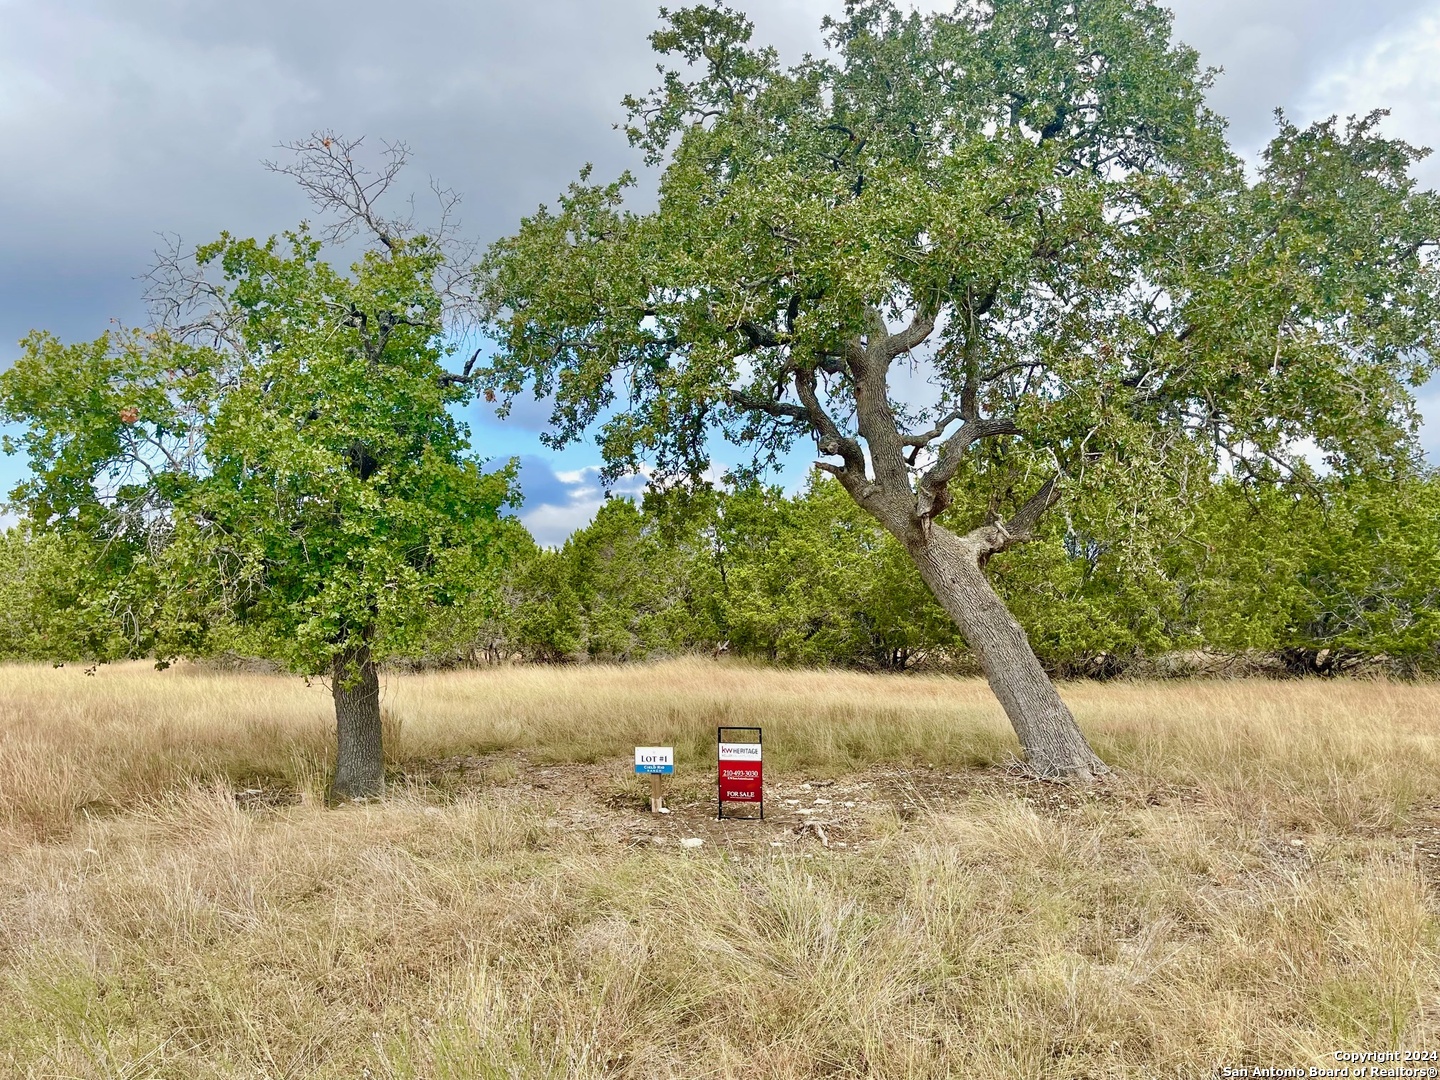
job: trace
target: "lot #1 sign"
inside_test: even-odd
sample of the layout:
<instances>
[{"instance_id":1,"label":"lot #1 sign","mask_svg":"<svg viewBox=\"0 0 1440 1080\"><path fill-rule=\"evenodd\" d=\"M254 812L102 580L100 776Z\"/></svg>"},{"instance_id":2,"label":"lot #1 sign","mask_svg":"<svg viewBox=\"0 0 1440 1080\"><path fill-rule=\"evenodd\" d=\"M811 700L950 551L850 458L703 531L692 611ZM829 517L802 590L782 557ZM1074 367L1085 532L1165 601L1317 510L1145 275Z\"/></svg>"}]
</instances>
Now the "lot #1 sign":
<instances>
[{"instance_id":1,"label":"lot #1 sign","mask_svg":"<svg viewBox=\"0 0 1440 1080\"><path fill-rule=\"evenodd\" d=\"M753 735L754 741L723 741L725 731L734 729L720 729L717 738L719 808L722 816L724 803L759 803L763 814L763 771L762 748L759 729L737 729Z\"/></svg>"},{"instance_id":2,"label":"lot #1 sign","mask_svg":"<svg viewBox=\"0 0 1440 1080\"><path fill-rule=\"evenodd\" d=\"M635 747L635 773L640 774L672 774L674 770L674 747Z\"/></svg>"}]
</instances>

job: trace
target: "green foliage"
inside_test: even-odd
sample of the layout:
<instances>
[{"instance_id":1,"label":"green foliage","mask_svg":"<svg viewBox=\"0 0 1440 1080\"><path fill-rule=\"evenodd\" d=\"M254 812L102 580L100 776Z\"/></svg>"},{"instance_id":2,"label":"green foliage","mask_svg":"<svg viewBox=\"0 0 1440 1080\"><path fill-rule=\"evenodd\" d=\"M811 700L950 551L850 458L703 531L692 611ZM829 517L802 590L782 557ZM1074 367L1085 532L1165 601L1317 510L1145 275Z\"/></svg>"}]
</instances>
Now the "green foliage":
<instances>
[{"instance_id":1,"label":"green foliage","mask_svg":"<svg viewBox=\"0 0 1440 1080\"><path fill-rule=\"evenodd\" d=\"M737 652L795 663L838 663L902 669L925 653L959 644L952 624L931 596L898 543L856 505L832 479L814 477L808 491L792 500L781 497L778 491L754 485L741 488L723 502L717 533L724 562L724 623L730 644Z\"/></svg>"},{"instance_id":2,"label":"green foliage","mask_svg":"<svg viewBox=\"0 0 1440 1080\"><path fill-rule=\"evenodd\" d=\"M1220 650L1333 651L1338 659L1385 655L1409 671L1440 671L1440 478L1433 474L1407 482L1331 480L1313 492L1225 483L1205 503L1190 536L1189 557L1173 571L1188 596L1186 604L1201 639Z\"/></svg>"},{"instance_id":3,"label":"green foliage","mask_svg":"<svg viewBox=\"0 0 1440 1080\"><path fill-rule=\"evenodd\" d=\"M504 587L505 614L492 629L493 640L487 651L501 655L515 650L536 660L554 662L584 656L599 659L633 659L713 647L721 633L719 575L712 561L712 502L695 500L678 509L662 496L650 495L642 508L625 499L607 500L589 526L574 533L559 550L544 550L529 542L513 563Z\"/></svg>"},{"instance_id":4,"label":"green foliage","mask_svg":"<svg viewBox=\"0 0 1440 1080\"><path fill-rule=\"evenodd\" d=\"M1336 467L1408 454L1409 387L1431 364L1440 290L1431 251L1440 233L1440 201L1408 177L1422 151L1377 134L1377 117L1298 128L1283 120L1257 180L1249 182L1202 97L1207 80L1193 52L1170 42L1170 15L1152 2L1014 0L931 15L907 14L887 0L865 0L826 24L830 53L782 70L772 49L752 47L749 20L723 7L668 11L653 46L683 62L652 94L628 99L631 140L663 167L657 208L644 214L624 208L630 177L596 185L586 170L554 209L543 207L492 250L485 269L502 348L492 371L495 389L512 396L527 384L554 395L553 438L562 444L596 423L612 474L649 462L665 473L703 470L706 437L717 428L767 459L800 437L817 436L827 454L823 409L844 429L862 393L847 350L876 329L872 317L938 316L936 349L921 358L941 398L930 410L888 402L898 419L920 429L951 410L1013 418L1032 460L1060 465L1076 484L1133 489L1228 455L1252 465L1278 459L1299 470L1298 440L1316 439ZM802 391L821 375L815 403Z\"/></svg>"},{"instance_id":5,"label":"green foliage","mask_svg":"<svg viewBox=\"0 0 1440 1080\"><path fill-rule=\"evenodd\" d=\"M505 592L506 602L503 623L498 635L505 649L517 648L530 658L548 662L560 661L584 650L584 636L580 608L570 581L567 564L561 553L538 548L532 540L521 549L508 576Z\"/></svg>"},{"instance_id":6,"label":"green foliage","mask_svg":"<svg viewBox=\"0 0 1440 1080\"><path fill-rule=\"evenodd\" d=\"M663 479L703 475L715 436L749 449L751 479L802 440L813 439L824 469L912 555L929 549L937 519L983 562L1052 669L1109 670L1134 656L1207 643L1270 649L1359 648L1430 658L1427 482L1405 514L1362 493L1375 476L1419 484L1413 389L1435 368L1440 317L1440 196L1418 188L1410 171L1426 152L1380 134L1381 113L1298 126L1282 117L1258 170L1249 176L1203 99L1209 78L1194 52L1172 41L1170 13L1149 0L998 0L925 15L888 0L854 0L824 26L828 51L785 69L742 14L716 4L665 12L651 44L674 63L651 93L627 98L629 138L661 172L654 207L633 207L630 175L595 183L586 168L553 207L543 206L489 251L481 277L499 347L487 378L503 402L530 387L554 401L549 440L560 446L596 427L609 478L647 466ZM778 658L867 663L914 648L950 649L895 553L823 486L795 502L755 489L731 494L715 527L724 562L724 629L737 650ZM1280 526L1298 490L1324 495L1290 516L1326 514L1341 527ZM1236 477L1267 524L1244 533L1225 476ZM1056 490L1064 507L1036 525Z\"/></svg>"},{"instance_id":7,"label":"green foliage","mask_svg":"<svg viewBox=\"0 0 1440 1080\"><path fill-rule=\"evenodd\" d=\"M377 657L422 648L435 610L469 600L490 581L489 564L501 555L496 519L510 492L511 473L485 474L469 453L466 432L447 411L468 393L443 377L438 298L427 285L440 256L421 239L365 255L347 279L319 259L320 246L303 232L287 236L287 247L226 239L200 252L200 262L216 261L231 283L245 348L255 362L225 398L207 435L209 474L186 504L193 514L176 542L188 565L208 567L216 587L205 592L222 598L234 649L276 651L300 670L324 670L340 643L364 633Z\"/></svg>"},{"instance_id":8,"label":"green foliage","mask_svg":"<svg viewBox=\"0 0 1440 1080\"><path fill-rule=\"evenodd\" d=\"M630 659L698 650L717 650L785 663L815 663L904 668L926 653L955 644L954 628L926 590L898 544L852 503L833 481L818 478L805 493L792 499L753 483L728 491L650 493L639 506L625 499L607 500L591 524L577 532L558 550L531 549L515 561L506 584L507 612L496 636L504 641L498 649L550 661L586 656L598 659Z\"/></svg>"},{"instance_id":9,"label":"green foliage","mask_svg":"<svg viewBox=\"0 0 1440 1080\"><path fill-rule=\"evenodd\" d=\"M23 621L6 639L5 654L40 658L105 660L147 655L156 648L161 601L161 554L174 533L169 509L195 467L202 414L215 386L212 354L159 336L119 330L91 342L67 346L48 334L35 332L21 341L22 357L0 377L0 415L27 424L21 435L5 437L6 452L25 452L32 470L10 495L27 518L5 536L6 589Z\"/></svg>"},{"instance_id":10,"label":"green foliage","mask_svg":"<svg viewBox=\"0 0 1440 1080\"><path fill-rule=\"evenodd\" d=\"M1138 565L1128 544L1099 541L1056 514L1030 543L994 557L989 564L997 589L1025 627L1045 667L1059 674L1109 676L1173 650L1206 649L1222 655L1253 654L1301 671L1342 671L1359 659L1380 662L1401 673L1440 672L1440 566L1440 481L1433 475L1394 482L1333 478L1308 487L1223 480L1193 495L1188 527L1152 559ZM713 649L773 663L904 669L918 665L966 670L969 653L900 545L831 479L817 473L805 491L791 498L758 484L649 497L640 505L613 499L560 549L542 550L530 543L510 568L502 614L487 625L486 651L494 660L517 653L536 660L633 659Z\"/></svg>"},{"instance_id":11,"label":"green foliage","mask_svg":"<svg viewBox=\"0 0 1440 1080\"><path fill-rule=\"evenodd\" d=\"M155 565L148 553L117 542L100 543L78 534L39 530L24 521L0 534L0 609L6 616L0 623L0 659L65 660L119 660L153 654L160 596Z\"/></svg>"},{"instance_id":12,"label":"green foliage","mask_svg":"<svg viewBox=\"0 0 1440 1080\"><path fill-rule=\"evenodd\" d=\"M486 474L468 449L467 431L450 414L470 390L444 372L441 300L433 284L444 257L425 237L394 238L341 274L322 259L320 244L303 229L263 243L226 236L196 253L199 270L213 269L215 347L189 346L164 333L107 335L92 343L66 346L43 334L25 339L23 357L0 378L0 411L27 427L19 442L30 458L32 477L13 492L44 550L57 541L100 557L72 573L74 597L56 609L116 608L105 594L148 573L150 609L134 648L169 655L223 649L276 658L299 672L324 672L346 644L365 639L376 659L424 651L439 631L467 626L455 609L498 603L498 566L515 533L499 521L503 505L514 497L511 468ZM83 648L102 657L115 649L92 635Z\"/></svg>"},{"instance_id":13,"label":"green foliage","mask_svg":"<svg viewBox=\"0 0 1440 1080\"><path fill-rule=\"evenodd\" d=\"M666 522L657 511L645 514L627 499L608 499L590 525L569 539L559 555L569 571L570 587L586 630L583 646L588 655L624 658L690 649L714 637L713 607L717 580L706 559L707 551L702 536L674 521Z\"/></svg>"},{"instance_id":14,"label":"green foliage","mask_svg":"<svg viewBox=\"0 0 1440 1080\"><path fill-rule=\"evenodd\" d=\"M527 388L555 403L547 442L559 447L597 427L607 480L647 464L668 494L610 503L559 551L543 551L502 515L513 474L483 473L453 415L472 383L444 373L446 292L458 281L444 244L372 217L366 188L326 187L353 164L327 137L305 145L327 172L296 172L308 191L374 229L382 243L342 274L305 229L263 243L226 236L202 250L189 298L208 297L207 342L189 333L114 333L80 346L33 334L0 384L0 418L21 422L32 475L13 495L29 523L0 546L0 589L42 615L7 632L4 649L101 656L236 648L317 672L358 637L381 655L435 655L463 641L549 660L722 648L783 662L903 666L962 648L908 560L935 520L957 532L1004 517L1058 472L1066 499L1021 550L987 549L988 569L1049 667L1064 670L1182 647L1384 653L1417 670L1436 665L1437 482L1417 469L1412 391L1440 356L1440 200L1409 175L1424 151L1379 134L1380 113L1300 127L1283 118L1256 174L1248 177L1203 100L1208 77L1151 0L1002 0L920 15L887 0L855 0L823 25L829 52L784 69L741 14L717 5L667 11L652 44L678 64L650 94L629 98L628 138L662 169L654 208L628 207L632 176L594 183L589 171L490 250L477 280L499 349L482 376L503 406ZM830 474L791 500L754 482L764 464L812 437ZM703 475L717 434L754 452L732 491L672 490L668 479ZM909 401L890 376L906 356L927 397Z\"/></svg>"}]
</instances>

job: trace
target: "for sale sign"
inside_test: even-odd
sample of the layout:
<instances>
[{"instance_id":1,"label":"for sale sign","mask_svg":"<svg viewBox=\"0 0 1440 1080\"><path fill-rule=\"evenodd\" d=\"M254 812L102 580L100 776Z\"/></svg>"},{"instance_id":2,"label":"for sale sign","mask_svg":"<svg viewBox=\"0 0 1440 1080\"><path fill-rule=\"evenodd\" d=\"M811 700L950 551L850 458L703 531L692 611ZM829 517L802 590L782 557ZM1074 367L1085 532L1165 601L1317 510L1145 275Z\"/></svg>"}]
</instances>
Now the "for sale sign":
<instances>
[{"instance_id":1,"label":"for sale sign","mask_svg":"<svg viewBox=\"0 0 1440 1080\"><path fill-rule=\"evenodd\" d=\"M719 780L722 801L743 802L760 802L762 797L762 767L761 743L720 743L718 749Z\"/></svg>"},{"instance_id":2,"label":"for sale sign","mask_svg":"<svg viewBox=\"0 0 1440 1080\"><path fill-rule=\"evenodd\" d=\"M723 818L724 803L759 803L763 819L763 762L761 730L757 728L722 728L717 729L718 786L718 815Z\"/></svg>"},{"instance_id":3,"label":"for sale sign","mask_svg":"<svg viewBox=\"0 0 1440 1080\"><path fill-rule=\"evenodd\" d=\"M635 773L640 774L674 774L674 754L673 747L635 747Z\"/></svg>"}]
</instances>

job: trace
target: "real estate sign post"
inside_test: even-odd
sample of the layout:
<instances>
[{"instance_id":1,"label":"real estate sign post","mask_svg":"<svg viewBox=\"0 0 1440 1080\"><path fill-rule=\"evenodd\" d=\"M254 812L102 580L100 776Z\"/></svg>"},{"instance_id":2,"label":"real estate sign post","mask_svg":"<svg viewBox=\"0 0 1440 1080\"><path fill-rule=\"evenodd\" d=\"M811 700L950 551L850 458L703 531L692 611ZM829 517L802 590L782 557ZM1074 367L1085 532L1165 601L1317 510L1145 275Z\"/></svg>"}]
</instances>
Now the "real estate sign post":
<instances>
[{"instance_id":1,"label":"real estate sign post","mask_svg":"<svg viewBox=\"0 0 1440 1080\"><path fill-rule=\"evenodd\" d=\"M674 767L674 754L673 747L635 747L635 773L640 774L648 774L650 778L650 808L652 812L669 813L663 806L662 777L673 773Z\"/></svg>"}]
</instances>

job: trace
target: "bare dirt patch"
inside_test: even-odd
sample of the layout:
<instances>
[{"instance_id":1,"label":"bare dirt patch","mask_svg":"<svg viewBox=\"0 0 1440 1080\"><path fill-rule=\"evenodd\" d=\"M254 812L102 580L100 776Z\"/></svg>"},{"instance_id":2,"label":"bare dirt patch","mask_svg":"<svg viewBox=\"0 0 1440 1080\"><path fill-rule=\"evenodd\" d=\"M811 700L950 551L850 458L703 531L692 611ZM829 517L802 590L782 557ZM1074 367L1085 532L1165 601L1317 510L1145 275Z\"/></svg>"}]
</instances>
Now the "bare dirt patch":
<instances>
[{"instance_id":1,"label":"bare dirt patch","mask_svg":"<svg viewBox=\"0 0 1440 1080\"><path fill-rule=\"evenodd\" d=\"M624 845L680 846L681 841L699 839L706 846L751 853L765 849L822 848L837 852L859 852L890 822L909 823L934 814L954 813L981 796L1015 798L1045 817L1064 818L1097 803L1132 805L1198 801L1198 794L1180 789L1137 788L1119 779L1087 786L1059 784L1036 780L1017 770L875 766L841 777L795 773L766 784L763 820L757 807L727 803L723 820L718 818L714 782L698 772L674 776L668 786L665 814L648 810L648 785L630 772L630 763L622 758L587 764L538 761L523 750L456 756L410 765L392 781L451 797L479 793L513 806L532 805L563 829L611 838Z\"/></svg>"}]
</instances>

